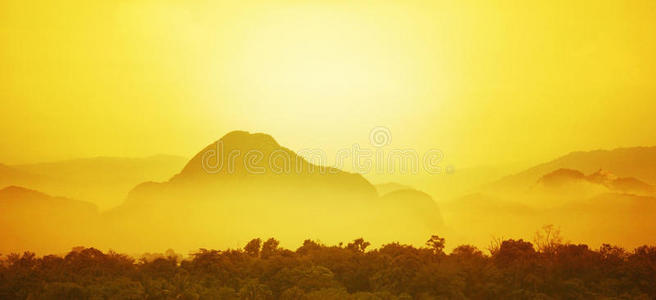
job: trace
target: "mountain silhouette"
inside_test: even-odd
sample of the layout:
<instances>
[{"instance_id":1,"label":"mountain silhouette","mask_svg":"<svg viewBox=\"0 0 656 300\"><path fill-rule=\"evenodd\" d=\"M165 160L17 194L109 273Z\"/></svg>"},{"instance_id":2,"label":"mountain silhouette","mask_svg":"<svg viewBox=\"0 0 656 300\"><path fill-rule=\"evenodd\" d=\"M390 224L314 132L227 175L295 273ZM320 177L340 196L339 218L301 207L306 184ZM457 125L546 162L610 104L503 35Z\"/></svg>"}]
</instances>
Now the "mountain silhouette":
<instances>
[{"instance_id":1,"label":"mountain silhouette","mask_svg":"<svg viewBox=\"0 0 656 300\"><path fill-rule=\"evenodd\" d=\"M36 250L45 251L62 251L78 245L92 243L94 236L94 230L97 226L99 214L96 206L90 203L61 197L54 197L26 188L15 186L0 189L0 238L3 242L0 248L0 252Z\"/></svg>"},{"instance_id":2,"label":"mountain silhouette","mask_svg":"<svg viewBox=\"0 0 656 300\"><path fill-rule=\"evenodd\" d=\"M271 136L260 133L251 134L244 131L234 131L227 134L219 140L209 145L192 158L181 171L169 181L174 184L187 182L208 181L217 182L223 180L230 181L236 179L242 181L246 176L250 180L272 180L276 185L281 184L323 187L333 190L348 190L349 194L361 193L364 197L373 197L376 193L374 187L361 175L342 171L334 168L314 165L292 151L279 145ZM203 157L209 154L216 157L207 160L212 165L212 159L223 162L220 169L203 168ZM248 155L261 157L257 162L249 160ZM231 152L234 158L230 158ZM221 149L220 153L216 149Z\"/></svg>"},{"instance_id":3,"label":"mountain silhouette","mask_svg":"<svg viewBox=\"0 0 656 300\"><path fill-rule=\"evenodd\" d=\"M167 155L158 155L150 157L137 158L100 157L7 166L0 165L0 188L12 185L28 187L49 194L63 196L76 199L82 199L93 203L104 209L119 205L126 195L135 185L148 180L166 180L187 161L182 157Z\"/></svg>"},{"instance_id":4,"label":"mountain silhouette","mask_svg":"<svg viewBox=\"0 0 656 300\"><path fill-rule=\"evenodd\" d=\"M381 196L377 206L381 210L391 210L389 211L383 211L382 216L406 215L414 217L402 222L385 222L385 219L380 221L387 226L383 227L386 234L393 233L397 236L410 235L417 239L424 239L423 234L428 231L444 227L444 222L441 213L434 201L428 194L417 190L406 188L392 191Z\"/></svg>"},{"instance_id":5,"label":"mountain silhouette","mask_svg":"<svg viewBox=\"0 0 656 300\"><path fill-rule=\"evenodd\" d=\"M379 197L375 187L360 175L313 164L290 150L281 146L268 134L233 131L203 149L189 161L181 171L166 182L145 182L135 187L122 205L107 213L108 231L125 233L132 238L116 238L116 244L129 239L131 245L145 249L152 247L170 247L168 238L173 237L186 248L196 248L211 245L233 246L228 241L245 241L253 237L278 236L284 242L298 243L309 237L339 243L346 233L355 237L372 237L373 242L399 238L382 229L391 222L403 227L416 230L418 240L404 242L419 243L442 227L442 219L436 204L428 195L416 192ZM248 155L255 155L260 158L252 161ZM140 232L133 228L146 228Z\"/></svg>"},{"instance_id":6,"label":"mountain silhouette","mask_svg":"<svg viewBox=\"0 0 656 300\"><path fill-rule=\"evenodd\" d=\"M585 152L575 152L506 177L485 186L475 192L441 205L448 224L456 228L469 228L465 240L483 241L493 234L500 236L526 236L546 224L553 224L560 227L572 238L594 244L603 240L596 237L604 236L608 242L631 246L636 246L651 239L656 201L654 185L656 157L656 147L635 147L610 150L600 150Z\"/></svg>"},{"instance_id":7,"label":"mountain silhouette","mask_svg":"<svg viewBox=\"0 0 656 300\"><path fill-rule=\"evenodd\" d=\"M619 177L605 170L599 170L587 176L578 170L566 169L559 169L543 176L538 180L538 184L554 191L560 190L566 192L570 192L574 189L576 185L598 185L597 192L610 192L649 196L654 194L654 187L638 179L631 177ZM605 190L598 189L602 187L607 188Z\"/></svg>"},{"instance_id":8,"label":"mountain silhouette","mask_svg":"<svg viewBox=\"0 0 656 300\"><path fill-rule=\"evenodd\" d=\"M19 186L29 186L39 184L46 179L36 174L33 174L27 171L19 169L15 167L0 164L0 188L2 188L14 185Z\"/></svg>"},{"instance_id":9,"label":"mountain silhouette","mask_svg":"<svg viewBox=\"0 0 656 300\"><path fill-rule=\"evenodd\" d=\"M562 168L557 170L550 173L546 174L539 179L538 183L548 186L561 186L573 182L582 181L586 180L586 176L581 172L577 170L567 169Z\"/></svg>"},{"instance_id":10,"label":"mountain silhouette","mask_svg":"<svg viewBox=\"0 0 656 300\"><path fill-rule=\"evenodd\" d=\"M531 185L537 181L544 175L559 169L570 169L577 170L585 174L590 174L602 169L614 174L619 177L632 177L652 185L656 184L656 147L630 147L611 150L580 151L571 153L553 160L527 169L516 174L505 177L487 186L494 189L514 189L520 187L526 187Z\"/></svg>"}]
</instances>

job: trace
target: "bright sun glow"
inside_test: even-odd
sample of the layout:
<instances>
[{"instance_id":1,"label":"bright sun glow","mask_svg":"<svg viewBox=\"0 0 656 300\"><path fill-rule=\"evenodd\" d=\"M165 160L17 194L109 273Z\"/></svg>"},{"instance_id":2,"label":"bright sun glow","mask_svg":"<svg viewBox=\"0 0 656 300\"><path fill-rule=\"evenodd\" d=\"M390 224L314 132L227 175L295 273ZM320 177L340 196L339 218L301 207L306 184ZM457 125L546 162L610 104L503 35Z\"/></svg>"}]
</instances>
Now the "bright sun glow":
<instances>
[{"instance_id":1,"label":"bright sun glow","mask_svg":"<svg viewBox=\"0 0 656 300\"><path fill-rule=\"evenodd\" d=\"M365 140L370 129L383 124L395 132L394 143L422 148L440 147L455 164L466 166L522 160L542 160L575 149L604 148L651 143L654 131L642 120L652 120L654 64L653 13L636 2L586 5L586 1L574 4L560 2L549 5L533 2L511 3L453 3L438 1L329 1L275 1L228 1L185 3L177 1L106 1L101 3L73 1L26 6L20 1L1 1L0 24L2 43L0 76L3 107L0 130L4 145L0 150L8 162L27 162L36 157L47 160L100 155L142 156L157 153L173 153L188 156L223 133L236 129L269 132L291 147L341 147ZM609 113L622 126L608 126ZM549 147L534 142L538 135ZM575 128L577 135L561 134ZM25 124L25 118L41 120ZM626 98L635 101L626 107Z\"/></svg>"},{"instance_id":2,"label":"bright sun glow","mask_svg":"<svg viewBox=\"0 0 656 300\"><path fill-rule=\"evenodd\" d=\"M270 114L283 115L289 121L300 126L311 124L319 117L340 120L341 124L325 123L323 129L338 127L345 128L376 122L393 114L400 116L413 110L409 97L414 98L422 83L418 75L428 73L435 75L436 71L428 69L422 62L435 61L424 56L404 37L413 28L412 16L405 16L387 22L370 16L363 18L357 13L337 8L329 9L309 5L269 11L258 15L258 20L238 27L239 41L233 45L231 50L213 66L218 72L213 79L222 82L213 93L222 95L227 94L250 107L249 112L259 116Z\"/></svg>"}]
</instances>

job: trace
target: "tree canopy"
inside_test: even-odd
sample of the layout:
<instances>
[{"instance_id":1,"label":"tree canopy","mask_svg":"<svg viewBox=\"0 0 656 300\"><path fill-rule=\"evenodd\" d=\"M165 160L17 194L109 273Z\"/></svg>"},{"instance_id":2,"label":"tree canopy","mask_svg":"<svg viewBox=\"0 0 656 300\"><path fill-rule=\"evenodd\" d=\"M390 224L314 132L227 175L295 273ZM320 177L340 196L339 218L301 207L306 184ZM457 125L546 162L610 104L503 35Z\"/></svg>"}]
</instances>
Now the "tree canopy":
<instances>
[{"instance_id":1,"label":"tree canopy","mask_svg":"<svg viewBox=\"0 0 656 300\"><path fill-rule=\"evenodd\" d=\"M6 255L0 262L0 299L291 299L535 299L653 299L656 295L656 247L643 246L629 252L617 246L605 245L594 251L584 244L564 243L554 236L538 235L535 244L524 240L502 240L487 254L473 246L461 245L448 254L444 252L445 239L433 235L422 248L392 242L374 250L365 239L357 239L346 245L328 246L307 239L296 251L281 248L276 239L253 239L241 249L214 250L200 249L185 259L171 251L160 255L146 255L139 259L113 252L105 253L93 248L75 248L65 256L50 255L39 257L30 252Z\"/></svg>"}]
</instances>

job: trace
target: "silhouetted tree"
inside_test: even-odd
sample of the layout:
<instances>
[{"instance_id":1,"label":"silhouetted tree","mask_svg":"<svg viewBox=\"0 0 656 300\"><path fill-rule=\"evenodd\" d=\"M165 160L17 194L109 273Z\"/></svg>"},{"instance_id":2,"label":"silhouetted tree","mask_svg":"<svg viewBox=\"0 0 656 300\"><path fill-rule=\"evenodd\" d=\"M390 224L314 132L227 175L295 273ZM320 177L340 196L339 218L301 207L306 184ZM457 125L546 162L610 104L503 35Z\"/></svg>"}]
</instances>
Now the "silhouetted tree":
<instances>
[{"instance_id":1,"label":"silhouetted tree","mask_svg":"<svg viewBox=\"0 0 656 300\"><path fill-rule=\"evenodd\" d=\"M426 246L428 246L431 251L432 249L434 254L444 254L443 250L445 247L445 239L440 237L436 235L434 235L426 242Z\"/></svg>"},{"instance_id":2,"label":"silhouetted tree","mask_svg":"<svg viewBox=\"0 0 656 300\"><path fill-rule=\"evenodd\" d=\"M353 251L363 253L370 244L371 243L367 242L362 238L357 238L359 239L355 239L352 243L347 244L347 249L349 249Z\"/></svg>"},{"instance_id":3,"label":"silhouetted tree","mask_svg":"<svg viewBox=\"0 0 656 300\"><path fill-rule=\"evenodd\" d=\"M279 241L278 241L273 238L269 239L263 243L261 253L261 258L266 259L273 255L277 252L279 244Z\"/></svg>"},{"instance_id":4,"label":"silhouetted tree","mask_svg":"<svg viewBox=\"0 0 656 300\"><path fill-rule=\"evenodd\" d=\"M247 243L244 249L246 253L247 254L252 257L258 257L260 252L261 246L261 239L257 238L256 238Z\"/></svg>"}]
</instances>

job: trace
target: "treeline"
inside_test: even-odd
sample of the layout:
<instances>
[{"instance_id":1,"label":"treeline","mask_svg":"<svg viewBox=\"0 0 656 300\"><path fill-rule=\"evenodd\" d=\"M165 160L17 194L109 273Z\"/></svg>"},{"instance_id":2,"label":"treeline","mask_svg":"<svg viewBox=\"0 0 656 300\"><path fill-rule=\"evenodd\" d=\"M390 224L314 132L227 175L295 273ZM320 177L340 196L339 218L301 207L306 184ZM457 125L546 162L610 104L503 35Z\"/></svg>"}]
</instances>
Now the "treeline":
<instances>
[{"instance_id":1,"label":"treeline","mask_svg":"<svg viewBox=\"0 0 656 300\"><path fill-rule=\"evenodd\" d=\"M378 249L368 250L369 243L360 238L346 245L328 246L309 240L295 251L281 248L275 239L250 241L243 249L222 251L201 249L186 260L174 254L144 257L136 260L128 256L112 252L105 253L93 248L77 248L63 257L51 255L37 258L33 253L12 254L5 257L0 268L0 299L489 299L654 299L656 295L656 247L642 246L630 252L618 247L607 245L595 250L581 244L564 243L547 235L532 243L522 240L505 240L494 243L487 255L473 246L459 246L448 254L444 252L444 239L434 236L421 248L395 243L385 245Z\"/></svg>"}]
</instances>

